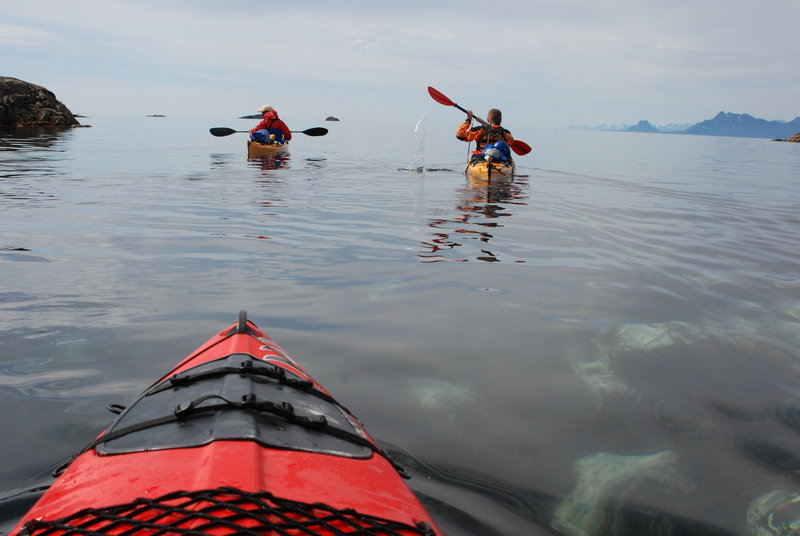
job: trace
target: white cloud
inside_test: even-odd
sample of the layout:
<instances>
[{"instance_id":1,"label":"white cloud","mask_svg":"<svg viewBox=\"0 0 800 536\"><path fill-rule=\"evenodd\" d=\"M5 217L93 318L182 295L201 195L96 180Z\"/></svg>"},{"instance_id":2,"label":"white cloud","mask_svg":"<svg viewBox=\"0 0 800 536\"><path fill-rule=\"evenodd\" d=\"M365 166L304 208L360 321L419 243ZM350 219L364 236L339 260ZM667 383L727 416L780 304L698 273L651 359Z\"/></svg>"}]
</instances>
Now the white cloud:
<instances>
[{"instance_id":1,"label":"white cloud","mask_svg":"<svg viewBox=\"0 0 800 536\"><path fill-rule=\"evenodd\" d=\"M621 122L627 103L665 113L696 109L723 96L743 111L791 117L800 66L792 42L800 10L797 0L723 0L657 2L628 0L603 5L585 0L513 0L496 5L470 1L379 3L358 0L342 4L310 0L302 3L266 4L233 0L224 4L203 1L79 0L72 2L40 0L35 3L17 3L5 9L6 29L0 33L9 65L42 79L69 75L111 80L115 91L125 91L126 79L142 98L170 90L184 96L168 99L196 110L202 99L225 93L240 107L254 95L273 95L278 103L317 95L317 99L345 99L354 108L379 102L388 93L422 94L428 84L449 89L476 107L503 102L505 107L567 122ZM58 41L49 54L30 55L29 50ZM770 99L752 99L755 86L769 89ZM597 118L565 117L588 112ZM696 120L717 111L715 106Z\"/></svg>"},{"instance_id":2,"label":"white cloud","mask_svg":"<svg viewBox=\"0 0 800 536\"><path fill-rule=\"evenodd\" d=\"M0 46L40 47L52 44L57 38L49 32L36 28L4 24L0 23Z\"/></svg>"}]
</instances>

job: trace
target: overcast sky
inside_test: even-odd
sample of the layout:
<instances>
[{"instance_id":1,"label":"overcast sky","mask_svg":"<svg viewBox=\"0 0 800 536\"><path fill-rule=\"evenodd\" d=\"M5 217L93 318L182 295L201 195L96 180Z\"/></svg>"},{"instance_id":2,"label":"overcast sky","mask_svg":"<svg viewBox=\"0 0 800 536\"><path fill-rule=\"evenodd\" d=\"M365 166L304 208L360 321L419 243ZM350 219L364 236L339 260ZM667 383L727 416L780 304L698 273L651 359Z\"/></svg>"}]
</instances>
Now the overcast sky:
<instances>
[{"instance_id":1,"label":"overcast sky","mask_svg":"<svg viewBox=\"0 0 800 536\"><path fill-rule=\"evenodd\" d=\"M240 116L268 102L289 117L331 115L377 118L433 113L425 87L432 85L462 105L482 114L490 107L499 107L518 126L522 120L545 126L592 125L635 122L645 118L655 124L699 122L723 111L789 121L800 114L800 56L797 46L800 0L615 0L607 3L594 0L513 0L489 2L439 0L384 2L379 0L309 1L171 0L0 0L0 73L50 88L74 113L90 116L111 115ZM439 106L435 112L459 120L464 114Z\"/></svg>"}]
</instances>

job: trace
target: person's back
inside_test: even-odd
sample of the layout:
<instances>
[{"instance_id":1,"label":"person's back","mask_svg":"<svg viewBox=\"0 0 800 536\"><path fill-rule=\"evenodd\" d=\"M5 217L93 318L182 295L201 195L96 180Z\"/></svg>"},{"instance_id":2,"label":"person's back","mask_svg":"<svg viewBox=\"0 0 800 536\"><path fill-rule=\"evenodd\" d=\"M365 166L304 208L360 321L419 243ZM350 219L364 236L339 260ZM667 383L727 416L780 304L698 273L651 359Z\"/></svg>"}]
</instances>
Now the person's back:
<instances>
[{"instance_id":1,"label":"person's back","mask_svg":"<svg viewBox=\"0 0 800 536\"><path fill-rule=\"evenodd\" d=\"M269 105L264 105L258 110L262 115L263 119L250 131L250 140L262 143L271 143L282 144L292 139L292 135L290 130L286 124L279 118L277 112Z\"/></svg>"},{"instance_id":2,"label":"person's back","mask_svg":"<svg viewBox=\"0 0 800 536\"><path fill-rule=\"evenodd\" d=\"M483 156L486 148L496 148L503 160L511 160L509 147L513 140L511 132L501 126L502 118L502 112L498 109L490 109L487 115L487 121L488 125L479 125L475 127L471 127L473 115L471 110L467 112L467 118L458 128L456 134L457 139L468 142L476 141L476 151Z\"/></svg>"}]
</instances>

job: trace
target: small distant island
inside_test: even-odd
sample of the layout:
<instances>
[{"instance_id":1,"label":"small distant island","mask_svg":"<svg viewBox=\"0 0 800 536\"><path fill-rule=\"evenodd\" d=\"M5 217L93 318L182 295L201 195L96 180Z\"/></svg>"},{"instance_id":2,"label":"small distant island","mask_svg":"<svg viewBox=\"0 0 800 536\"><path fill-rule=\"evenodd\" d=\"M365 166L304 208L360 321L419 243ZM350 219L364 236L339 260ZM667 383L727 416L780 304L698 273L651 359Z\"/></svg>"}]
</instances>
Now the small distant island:
<instances>
[{"instance_id":1,"label":"small distant island","mask_svg":"<svg viewBox=\"0 0 800 536\"><path fill-rule=\"evenodd\" d=\"M739 137L770 138L782 141L793 141L794 135L800 133L800 116L789 122L776 120L771 121L754 117L748 114L738 114L721 111L715 117L690 125L671 125L655 126L645 119L634 125L586 127L572 126L568 128L628 132L686 134Z\"/></svg>"}]
</instances>

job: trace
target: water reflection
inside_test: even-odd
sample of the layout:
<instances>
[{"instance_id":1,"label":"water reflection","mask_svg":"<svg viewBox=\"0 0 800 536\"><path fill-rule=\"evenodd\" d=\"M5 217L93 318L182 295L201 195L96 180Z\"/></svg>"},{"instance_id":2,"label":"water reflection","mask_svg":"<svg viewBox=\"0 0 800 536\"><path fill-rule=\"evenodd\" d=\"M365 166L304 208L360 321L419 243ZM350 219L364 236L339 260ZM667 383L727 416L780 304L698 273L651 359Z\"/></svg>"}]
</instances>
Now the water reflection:
<instances>
[{"instance_id":1,"label":"water reflection","mask_svg":"<svg viewBox=\"0 0 800 536\"><path fill-rule=\"evenodd\" d=\"M308 169L312 169L316 170L319 169L323 169L327 167L327 158L323 157L316 157L312 158L305 158L305 167Z\"/></svg>"},{"instance_id":2,"label":"water reflection","mask_svg":"<svg viewBox=\"0 0 800 536\"><path fill-rule=\"evenodd\" d=\"M73 131L41 127L14 130L0 129L0 203L10 207L25 206L55 201L55 196L45 188L43 182L13 181L8 179L26 178L30 176L42 177L66 175L62 162L68 159L67 153L68 145L73 136Z\"/></svg>"},{"instance_id":3,"label":"water reflection","mask_svg":"<svg viewBox=\"0 0 800 536\"><path fill-rule=\"evenodd\" d=\"M238 162L240 158L239 154L229 153L210 153L209 156L209 166L212 170L228 168L234 161Z\"/></svg>"},{"instance_id":4,"label":"water reflection","mask_svg":"<svg viewBox=\"0 0 800 536\"><path fill-rule=\"evenodd\" d=\"M290 154L286 152L255 158L248 160L248 166L256 167L262 170L274 170L286 168L288 167L291 160Z\"/></svg>"},{"instance_id":5,"label":"water reflection","mask_svg":"<svg viewBox=\"0 0 800 536\"><path fill-rule=\"evenodd\" d=\"M516 176L513 180L505 181L488 180L467 176L466 186L459 191L459 201L455 208L459 212L452 218L436 218L429 220L428 226L437 231L433 233L431 240L421 242L425 250L417 255L422 262L437 262L444 261L467 262L468 258L452 258L455 249L465 246L470 240L478 246L479 252L474 258L484 262L501 262L501 254L494 248L490 248L488 244L503 225L501 219L512 216L514 206L526 205L528 181L526 176ZM523 260L517 260L513 262L526 262Z\"/></svg>"},{"instance_id":6,"label":"water reflection","mask_svg":"<svg viewBox=\"0 0 800 536\"><path fill-rule=\"evenodd\" d=\"M0 151L9 150L22 150L30 148L49 148L58 145L62 145L65 140L70 140L74 132L70 129L65 129L49 127L30 127L13 129L0 128Z\"/></svg>"}]
</instances>

